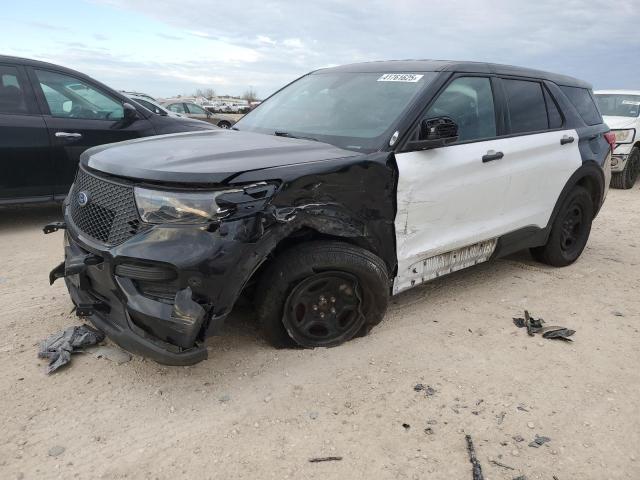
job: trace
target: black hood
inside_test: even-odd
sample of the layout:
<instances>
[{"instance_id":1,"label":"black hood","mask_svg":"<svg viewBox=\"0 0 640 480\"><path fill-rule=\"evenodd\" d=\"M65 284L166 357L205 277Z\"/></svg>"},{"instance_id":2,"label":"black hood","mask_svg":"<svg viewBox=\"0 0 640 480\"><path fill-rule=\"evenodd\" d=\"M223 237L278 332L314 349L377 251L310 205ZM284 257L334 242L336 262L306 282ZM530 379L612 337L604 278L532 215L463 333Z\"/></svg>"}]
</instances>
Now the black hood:
<instances>
[{"instance_id":1,"label":"black hood","mask_svg":"<svg viewBox=\"0 0 640 480\"><path fill-rule=\"evenodd\" d=\"M81 163L89 168L113 175L156 182L195 183L221 183L237 174L253 170L355 156L361 153L341 149L326 143L232 130L217 129L210 131L183 133L151 137L95 147L84 152L81 157Z\"/></svg>"}]
</instances>

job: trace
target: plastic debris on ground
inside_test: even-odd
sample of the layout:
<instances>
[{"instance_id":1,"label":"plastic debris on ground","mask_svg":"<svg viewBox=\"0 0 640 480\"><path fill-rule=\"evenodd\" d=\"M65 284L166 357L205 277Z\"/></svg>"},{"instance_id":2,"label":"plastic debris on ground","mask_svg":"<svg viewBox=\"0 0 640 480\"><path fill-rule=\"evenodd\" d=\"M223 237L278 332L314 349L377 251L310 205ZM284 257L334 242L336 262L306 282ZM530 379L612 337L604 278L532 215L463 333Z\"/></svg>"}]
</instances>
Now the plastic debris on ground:
<instances>
[{"instance_id":1,"label":"plastic debris on ground","mask_svg":"<svg viewBox=\"0 0 640 480\"><path fill-rule=\"evenodd\" d=\"M551 441L550 437L536 435L534 440L528 444L529 447L538 448L544 444Z\"/></svg>"},{"instance_id":2,"label":"plastic debris on ground","mask_svg":"<svg viewBox=\"0 0 640 480\"><path fill-rule=\"evenodd\" d=\"M545 322L542 318L536 319L530 316L529 312L525 309L524 314L524 318L513 318L513 321L516 327L521 328L526 328L528 335L533 337L536 333L542 335L543 338L552 339L557 339L565 341L572 341L571 336L576 333L574 330L559 326L544 326Z\"/></svg>"},{"instance_id":3,"label":"plastic debris on ground","mask_svg":"<svg viewBox=\"0 0 640 480\"><path fill-rule=\"evenodd\" d=\"M87 325L80 325L71 327L50 336L39 344L38 358L49 358L49 363L46 372L50 374L70 362L72 353L82 352L85 347L95 345L101 342L105 339L105 333Z\"/></svg>"}]
</instances>

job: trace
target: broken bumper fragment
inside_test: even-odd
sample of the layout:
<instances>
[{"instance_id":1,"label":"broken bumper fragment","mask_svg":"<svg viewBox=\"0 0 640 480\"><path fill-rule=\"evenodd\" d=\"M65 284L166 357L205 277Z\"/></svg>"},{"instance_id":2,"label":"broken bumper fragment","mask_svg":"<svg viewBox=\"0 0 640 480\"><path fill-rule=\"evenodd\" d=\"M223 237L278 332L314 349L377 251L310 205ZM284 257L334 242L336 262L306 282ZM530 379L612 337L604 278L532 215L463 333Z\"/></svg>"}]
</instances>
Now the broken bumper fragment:
<instances>
[{"instance_id":1,"label":"broken bumper fragment","mask_svg":"<svg viewBox=\"0 0 640 480\"><path fill-rule=\"evenodd\" d=\"M162 297L152 297L140 288L140 277L159 277L167 272L160 267L148 267L123 264L117 265L107 253L103 256L87 251L67 234L65 250L65 261L51 272L49 281L64 278L78 316L85 317L123 348L161 363L175 365L187 365L196 363L206 358L207 352L198 340L207 312L206 308L194 301L192 289L188 287L177 290L172 300L166 294Z\"/></svg>"}]
</instances>

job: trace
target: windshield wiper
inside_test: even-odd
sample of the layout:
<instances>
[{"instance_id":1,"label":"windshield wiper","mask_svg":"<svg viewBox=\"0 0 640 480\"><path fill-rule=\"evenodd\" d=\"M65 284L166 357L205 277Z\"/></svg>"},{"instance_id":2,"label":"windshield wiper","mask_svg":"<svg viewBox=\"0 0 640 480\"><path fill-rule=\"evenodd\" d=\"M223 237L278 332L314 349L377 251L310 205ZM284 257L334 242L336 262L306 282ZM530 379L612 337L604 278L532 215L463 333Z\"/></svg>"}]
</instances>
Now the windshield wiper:
<instances>
[{"instance_id":1,"label":"windshield wiper","mask_svg":"<svg viewBox=\"0 0 640 480\"><path fill-rule=\"evenodd\" d=\"M277 136L290 138L301 139L309 140L319 142L317 138L305 136L301 136L293 135L288 132L282 131L274 131L274 135Z\"/></svg>"}]
</instances>

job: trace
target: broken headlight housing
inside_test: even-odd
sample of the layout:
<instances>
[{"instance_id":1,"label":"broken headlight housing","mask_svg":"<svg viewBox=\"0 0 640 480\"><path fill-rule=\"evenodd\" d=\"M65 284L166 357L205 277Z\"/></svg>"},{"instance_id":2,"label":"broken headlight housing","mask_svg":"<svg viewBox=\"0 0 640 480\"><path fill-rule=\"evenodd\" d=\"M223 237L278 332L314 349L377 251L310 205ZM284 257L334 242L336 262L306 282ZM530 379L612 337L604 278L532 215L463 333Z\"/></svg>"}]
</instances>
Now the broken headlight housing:
<instances>
[{"instance_id":1,"label":"broken headlight housing","mask_svg":"<svg viewBox=\"0 0 640 480\"><path fill-rule=\"evenodd\" d=\"M616 140L616 144L628 144L633 143L635 135L635 129L631 128L633 129L628 129L610 130L615 136Z\"/></svg>"},{"instance_id":2,"label":"broken headlight housing","mask_svg":"<svg viewBox=\"0 0 640 480\"><path fill-rule=\"evenodd\" d=\"M217 196L234 191L230 190L190 192L186 191L165 191L136 187L134 190L136 203L140 217L145 223L160 224L204 224L219 220L228 214L230 210L219 206L216 201Z\"/></svg>"}]
</instances>

